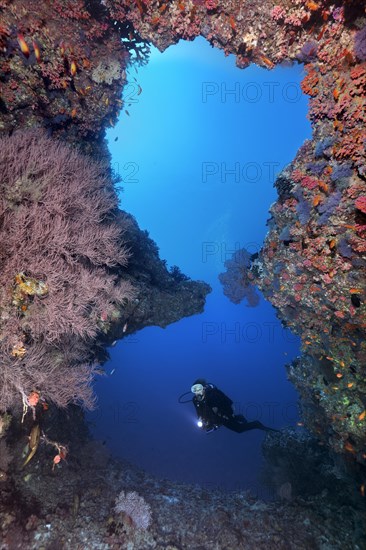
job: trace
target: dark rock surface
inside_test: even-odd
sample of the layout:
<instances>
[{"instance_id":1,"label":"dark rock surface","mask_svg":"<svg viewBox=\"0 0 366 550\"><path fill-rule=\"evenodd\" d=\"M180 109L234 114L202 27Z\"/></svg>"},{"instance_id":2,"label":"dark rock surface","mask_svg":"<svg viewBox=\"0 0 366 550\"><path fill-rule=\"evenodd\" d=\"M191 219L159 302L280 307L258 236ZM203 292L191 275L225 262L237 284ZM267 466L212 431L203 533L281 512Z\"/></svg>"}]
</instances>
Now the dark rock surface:
<instances>
[{"instance_id":1,"label":"dark rock surface","mask_svg":"<svg viewBox=\"0 0 366 550\"><path fill-rule=\"evenodd\" d=\"M127 214L120 214L124 219L129 219L128 228L124 236L131 255L128 265L123 276L132 283L137 292L136 298L123 309L118 324L112 326L107 336L109 342L131 334L145 327L154 325L164 328L171 323L177 322L180 318L203 312L206 296L211 290L209 285L201 281L193 281L180 272L177 267L168 269L165 261L159 257L159 249L153 240L149 237L147 232L140 230L136 221L133 217Z\"/></svg>"}]
</instances>

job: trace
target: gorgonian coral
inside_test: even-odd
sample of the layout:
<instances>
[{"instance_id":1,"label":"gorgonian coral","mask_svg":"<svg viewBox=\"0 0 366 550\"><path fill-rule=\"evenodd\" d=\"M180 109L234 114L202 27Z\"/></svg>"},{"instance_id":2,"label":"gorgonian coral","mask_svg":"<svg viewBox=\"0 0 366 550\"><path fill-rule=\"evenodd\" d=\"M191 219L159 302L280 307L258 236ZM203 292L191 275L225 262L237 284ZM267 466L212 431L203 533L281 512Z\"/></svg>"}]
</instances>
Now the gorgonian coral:
<instances>
[{"instance_id":1,"label":"gorgonian coral","mask_svg":"<svg viewBox=\"0 0 366 550\"><path fill-rule=\"evenodd\" d=\"M366 24L364 27L355 34L354 45L354 52L357 57L360 61L366 61Z\"/></svg>"},{"instance_id":2,"label":"gorgonian coral","mask_svg":"<svg viewBox=\"0 0 366 550\"><path fill-rule=\"evenodd\" d=\"M239 304L244 298L247 300L247 304L251 307L257 306L259 302L259 296L249 277L249 270L251 263L251 254L244 249L237 250L229 260L225 261L226 272L220 274L219 279L223 287L224 294L235 304Z\"/></svg>"},{"instance_id":3,"label":"gorgonian coral","mask_svg":"<svg viewBox=\"0 0 366 550\"><path fill-rule=\"evenodd\" d=\"M0 410L11 406L20 394L25 401L34 390L62 407L71 402L82 402L88 406L93 404L89 385L94 368L87 363L90 356L88 350L93 338L119 315L119 307L134 295L130 283L121 278L121 268L127 264L128 252L123 240L124 227L116 223L117 199L111 179L106 174L105 167L92 162L62 143L49 139L41 130L14 133L12 137L0 139L0 169L2 176L0 187L1 279L0 302L0 350L2 366L0 377Z\"/></svg>"}]
</instances>

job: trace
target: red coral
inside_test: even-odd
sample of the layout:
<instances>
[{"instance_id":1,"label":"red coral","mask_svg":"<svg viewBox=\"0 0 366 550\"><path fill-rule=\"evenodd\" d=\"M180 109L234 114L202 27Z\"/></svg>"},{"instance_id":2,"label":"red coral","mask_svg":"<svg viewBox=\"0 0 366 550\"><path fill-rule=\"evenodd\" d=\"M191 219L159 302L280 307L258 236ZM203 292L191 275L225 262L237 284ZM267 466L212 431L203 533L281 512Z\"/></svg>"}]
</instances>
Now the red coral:
<instances>
[{"instance_id":1,"label":"red coral","mask_svg":"<svg viewBox=\"0 0 366 550\"><path fill-rule=\"evenodd\" d=\"M305 77L301 83L301 88L304 93L311 96L315 96L319 93L319 89L317 86L319 82L319 77L317 73L310 65L307 69L308 74Z\"/></svg>"},{"instance_id":2,"label":"red coral","mask_svg":"<svg viewBox=\"0 0 366 550\"><path fill-rule=\"evenodd\" d=\"M358 65L352 68L350 74L350 76L352 80L354 85L358 88L359 88L360 93L363 93L366 85L366 63L361 64L363 65Z\"/></svg>"},{"instance_id":3,"label":"red coral","mask_svg":"<svg viewBox=\"0 0 366 550\"><path fill-rule=\"evenodd\" d=\"M318 187L318 183L319 183L317 179L310 176L305 176L301 181L301 185L306 188L310 190L314 189L314 188Z\"/></svg>"},{"instance_id":4,"label":"red coral","mask_svg":"<svg viewBox=\"0 0 366 550\"><path fill-rule=\"evenodd\" d=\"M362 196L361 196L356 199L355 204L356 208L366 214L366 196L364 195Z\"/></svg>"},{"instance_id":5,"label":"red coral","mask_svg":"<svg viewBox=\"0 0 366 550\"><path fill-rule=\"evenodd\" d=\"M282 20L285 18L286 13L283 7L279 5L277 5L273 7L271 11L271 16L275 21Z\"/></svg>"}]
</instances>

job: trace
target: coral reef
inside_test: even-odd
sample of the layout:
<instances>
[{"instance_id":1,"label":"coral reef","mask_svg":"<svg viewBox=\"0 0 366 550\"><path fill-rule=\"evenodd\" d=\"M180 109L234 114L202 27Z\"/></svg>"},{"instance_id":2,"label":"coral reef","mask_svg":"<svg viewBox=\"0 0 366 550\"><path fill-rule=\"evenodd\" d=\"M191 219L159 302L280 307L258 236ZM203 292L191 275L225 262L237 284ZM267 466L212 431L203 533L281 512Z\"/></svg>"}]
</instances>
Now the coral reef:
<instances>
[{"instance_id":1,"label":"coral reef","mask_svg":"<svg viewBox=\"0 0 366 550\"><path fill-rule=\"evenodd\" d=\"M15 132L12 137L0 139L1 201L1 241L2 286L0 294L0 340L1 360L0 409L4 410L18 402L33 409L43 401L51 400L60 406L65 406L70 402L80 402L90 408L93 403L90 385L94 373L95 349L100 341L121 337L149 324L165 325L202 308L209 286L184 279L179 282L167 270L152 242L140 232L132 219L117 210L117 197L107 167L93 163L61 143L46 137L43 131ZM126 266L131 252L134 258L127 273Z\"/></svg>"},{"instance_id":2,"label":"coral reef","mask_svg":"<svg viewBox=\"0 0 366 550\"><path fill-rule=\"evenodd\" d=\"M149 41L162 50L181 39L191 40L201 34L214 46L234 55L240 69L254 63L271 70L275 65L303 62L306 74L301 88L309 97L309 114L314 138L306 143L276 181L279 198L270 210L269 233L259 257L254 260L246 278L256 284L277 309L281 321L302 337L303 355L288 366L289 377L300 391L303 421L320 442L364 469L366 458L365 238L366 234L365 181L366 107L365 5L361 2L290 0L239 2L235 0L144 0L40 1L0 0L0 130L7 140L12 131L38 126L100 158L109 158L103 140L105 127L113 125L123 104L121 97L128 62L146 63ZM38 457L29 464L33 476L27 481L16 471L10 483L8 472L1 485L0 524L4 548L52 546L114 548L129 543L131 548L268 548L268 540L275 548L362 548L363 527L352 511L324 499L321 494L291 497L290 480L283 480L282 503L261 504L240 493L224 499L221 492L210 494L202 490L159 483L126 469L96 465L87 446L79 450L79 461L62 479L65 487L61 496L52 473L40 476L35 469L48 446L43 446ZM3 359L1 396L2 408L11 404L16 394L39 414L43 394L59 404L91 398L85 391L94 372L90 363L96 352L78 342L96 333L104 340L140 329L143 325L168 323L202 308L208 287L169 272L159 258L155 244L137 228L133 220L120 213L133 254L125 276L139 294L119 314L119 324L111 323L112 307L105 312L89 305L69 312L64 300L72 295L73 289L61 291L55 272L48 272L42 254L31 262L28 246L35 246L34 236L44 245L40 220L45 217L58 262L74 262L74 253L85 267L102 260L88 242L81 243L88 254L81 254L76 241L71 252L57 236L57 226L51 220L62 218L66 202L59 188L49 189L51 200L43 204L46 181L44 169L38 161L27 179L18 178L2 183L1 230L7 234L1 245L2 272L1 329ZM142 532L111 512L116 491L137 491L152 508L153 526ZM96 283L85 268L81 280L71 279L76 290ZM118 277L119 270L103 258L103 276ZM71 151L63 168L69 176L74 170ZM53 347L58 337L69 352L62 354ZM45 391L51 372L57 392ZM20 251L10 258L5 243ZM68 386L63 385L64 374L75 375ZM92 327L86 320L95 313L98 318ZM80 328L73 320L75 314L84 320ZM66 471L64 462L55 466L61 474ZM62 309L54 300L56 288ZM38 370L46 362L52 369ZM61 224L61 237L68 228Z\"/></svg>"},{"instance_id":3,"label":"coral reef","mask_svg":"<svg viewBox=\"0 0 366 550\"><path fill-rule=\"evenodd\" d=\"M120 212L121 219L128 221L124 235L131 255L126 270L126 275L136 291L136 299L127 303L121 312L119 322L111 325L106 325L107 330L103 333L103 340L110 344L115 340L131 335L146 326L159 326L164 328L168 325L177 321L183 317L189 316L203 311L206 297L211 290L209 285L201 281L194 281L185 276L178 276L174 270L168 270L165 260L159 259L159 248L149 236L147 231L141 231L133 217L127 214Z\"/></svg>"},{"instance_id":4,"label":"coral reef","mask_svg":"<svg viewBox=\"0 0 366 550\"><path fill-rule=\"evenodd\" d=\"M305 419L311 429L333 448L346 454L352 453L358 461L365 462L366 432L364 428L366 401L364 378L365 281L364 262L366 225L365 214L365 148L366 138L365 111L365 8L361 3L298 0L294 2L233 2L178 1L167 2L153 1L105 0L105 6L116 21L130 20L141 36L163 50L180 39L190 39L202 34L212 45L235 55L238 67L244 68L253 62L268 69L297 61L304 63L306 74L301 87L309 97L309 115L313 130L313 139L301 148L294 161L276 181L279 198L271 210L270 230L260 257L253 264L253 280L277 309L280 317L292 330L301 335L304 352L304 372L298 362L289 369L290 375L305 401L303 409L313 410ZM310 360L312 376L304 374L310 370Z\"/></svg>"},{"instance_id":5,"label":"coral reef","mask_svg":"<svg viewBox=\"0 0 366 550\"><path fill-rule=\"evenodd\" d=\"M254 307L258 305L259 301L259 296L256 291L254 285L252 285L249 276L249 269L251 262L251 256L244 248L236 251L230 259L225 261L224 265L226 269L226 272L220 274L219 279L223 287L224 294L234 303L238 304L245 298L249 307Z\"/></svg>"},{"instance_id":6,"label":"coral reef","mask_svg":"<svg viewBox=\"0 0 366 550\"><path fill-rule=\"evenodd\" d=\"M11 137L0 139L1 198L0 202L1 234L0 348L1 358L0 409L5 410L20 400L24 405L34 407L38 403L32 398L36 391L44 400L51 400L60 406L65 406L72 401L91 406L93 401L88 387L94 371L88 349L91 343L106 322L119 319L119 307L135 296L131 283L123 279L119 270L126 266L129 254L123 240L126 221L116 222L117 196L103 166L91 162L65 145L49 138L41 131L34 130L14 133Z\"/></svg>"},{"instance_id":7,"label":"coral reef","mask_svg":"<svg viewBox=\"0 0 366 550\"><path fill-rule=\"evenodd\" d=\"M350 453L360 462L366 464L364 411L366 406L364 327L365 329L365 285L364 240L366 233L366 218L363 209L364 177L357 172L357 163L341 163L334 158L335 143L333 139L326 138L321 141L305 143L292 163L282 173L276 183L279 198L271 208L269 231L263 248L252 269L256 282L269 300L275 305L283 322L302 338L303 356L288 367L289 376L300 392L305 422L324 442L339 452Z\"/></svg>"},{"instance_id":8,"label":"coral reef","mask_svg":"<svg viewBox=\"0 0 366 550\"><path fill-rule=\"evenodd\" d=\"M362 497L364 479L361 466L353 462L345 462L338 453L330 452L325 445L319 444L319 440L302 427L284 429L280 433L271 433L263 442L262 446L263 454L266 460L262 474L263 482L271 488L273 493L281 497L281 488L288 485L291 490L291 500L299 497L306 498L319 494L327 495L329 501L336 501L338 497L342 502L361 510L363 506Z\"/></svg>"},{"instance_id":9,"label":"coral reef","mask_svg":"<svg viewBox=\"0 0 366 550\"><path fill-rule=\"evenodd\" d=\"M283 479L293 486L293 491L274 491L270 500L262 502L248 492L238 490L226 494L218 488L211 490L154 478L125 462L118 462L109 456L106 447L99 442L89 441L75 409L71 408L67 417L62 411L50 411L45 414L57 412L64 433L52 434L53 438L69 438L70 452L67 460L57 464L53 470L51 449L44 445L22 473L16 466L20 459L21 440L13 450L15 457L11 484L9 479L0 484L0 533L3 550L10 550L19 547L35 550L41 547L70 549L81 547L91 549L115 550L119 548L168 550L190 548L206 550L269 548L307 550L311 548L326 548L349 550L363 550L365 523L362 497L358 487L354 487L345 473L335 465L313 438L292 432L266 437L264 451L269 460L268 468L275 472L278 483L283 487ZM309 460L309 469L299 467L305 457ZM44 422L44 431L51 432L50 422ZM288 471L288 477L280 477L284 470ZM320 460L323 465L318 474Z\"/></svg>"},{"instance_id":10,"label":"coral reef","mask_svg":"<svg viewBox=\"0 0 366 550\"><path fill-rule=\"evenodd\" d=\"M135 528L147 530L150 525L152 520L151 513L151 508L144 498L140 496L134 491L126 492L122 490L116 499L115 512L127 515L131 520Z\"/></svg>"},{"instance_id":11,"label":"coral reef","mask_svg":"<svg viewBox=\"0 0 366 550\"><path fill-rule=\"evenodd\" d=\"M8 132L18 128L32 127L36 125L44 127L50 132L71 142L80 143L86 151L102 156L108 154L103 148L102 140L106 126L113 126L123 105L121 95L123 86L126 82L126 67L131 57L136 58L135 52L145 52L137 61L145 62L148 52L139 46L139 38L130 24L122 24L117 27L110 21L102 4L95 0L90 1L78 0L58 0L51 2L31 0L25 4L19 0L0 2L0 74L0 131ZM130 37L122 43L123 37Z\"/></svg>"}]
</instances>

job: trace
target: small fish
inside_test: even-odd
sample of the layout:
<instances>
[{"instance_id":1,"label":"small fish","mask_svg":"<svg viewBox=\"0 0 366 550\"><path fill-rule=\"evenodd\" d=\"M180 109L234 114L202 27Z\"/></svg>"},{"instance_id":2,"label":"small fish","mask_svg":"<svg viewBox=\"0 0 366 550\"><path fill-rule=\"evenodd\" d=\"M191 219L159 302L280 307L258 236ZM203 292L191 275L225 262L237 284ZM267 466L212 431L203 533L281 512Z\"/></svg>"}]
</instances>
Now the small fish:
<instances>
[{"instance_id":1,"label":"small fish","mask_svg":"<svg viewBox=\"0 0 366 550\"><path fill-rule=\"evenodd\" d=\"M30 50L25 40L23 35L19 33L17 36L18 43L20 47L21 51L26 58L28 59L30 55Z\"/></svg>"},{"instance_id":2,"label":"small fish","mask_svg":"<svg viewBox=\"0 0 366 550\"><path fill-rule=\"evenodd\" d=\"M137 95L139 96L142 92L142 88L139 84L138 86L138 90Z\"/></svg>"},{"instance_id":3,"label":"small fish","mask_svg":"<svg viewBox=\"0 0 366 550\"><path fill-rule=\"evenodd\" d=\"M114 374L115 370L115 369L114 367L110 373L110 377L111 376Z\"/></svg>"},{"instance_id":4,"label":"small fish","mask_svg":"<svg viewBox=\"0 0 366 550\"><path fill-rule=\"evenodd\" d=\"M116 343L117 345L117 340L114 340L111 345L111 347L115 347Z\"/></svg>"},{"instance_id":5,"label":"small fish","mask_svg":"<svg viewBox=\"0 0 366 550\"><path fill-rule=\"evenodd\" d=\"M313 11L317 11L319 9L320 5L312 1L308 1L306 4L306 6L309 10Z\"/></svg>"},{"instance_id":6,"label":"small fish","mask_svg":"<svg viewBox=\"0 0 366 550\"><path fill-rule=\"evenodd\" d=\"M317 37L316 40L318 41L322 38L325 31L327 27L327 25L323 25L323 26L320 31L320 32Z\"/></svg>"},{"instance_id":7,"label":"small fish","mask_svg":"<svg viewBox=\"0 0 366 550\"><path fill-rule=\"evenodd\" d=\"M365 497L365 486L363 483L360 487L360 493L362 497Z\"/></svg>"},{"instance_id":8,"label":"small fish","mask_svg":"<svg viewBox=\"0 0 366 550\"><path fill-rule=\"evenodd\" d=\"M365 410L358 416L358 420L361 421L365 419L366 414L366 410Z\"/></svg>"},{"instance_id":9,"label":"small fish","mask_svg":"<svg viewBox=\"0 0 366 550\"><path fill-rule=\"evenodd\" d=\"M270 69L272 69L274 67L274 63L267 57L262 55L260 56L259 56L262 62Z\"/></svg>"},{"instance_id":10,"label":"small fish","mask_svg":"<svg viewBox=\"0 0 366 550\"><path fill-rule=\"evenodd\" d=\"M30 452L27 457L22 466L23 469L29 462L35 454L38 448L38 447L40 440L40 428L38 424L37 424L35 425L34 425L31 431L29 438L29 448Z\"/></svg>"},{"instance_id":11,"label":"small fish","mask_svg":"<svg viewBox=\"0 0 366 550\"><path fill-rule=\"evenodd\" d=\"M235 32L236 30L236 24L235 20L233 16L230 16L229 18L229 22L231 27Z\"/></svg>"},{"instance_id":12,"label":"small fish","mask_svg":"<svg viewBox=\"0 0 366 550\"><path fill-rule=\"evenodd\" d=\"M337 88L336 87L333 91L333 96L336 102L338 100L340 93L339 89Z\"/></svg>"},{"instance_id":13,"label":"small fish","mask_svg":"<svg viewBox=\"0 0 366 550\"><path fill-rule=\"evenodd\" d=\"M123 327L123 333L125 333L127 329L128 325L128 324L126 321Z\"/></svg>"},{"instance_id":14,"label":"small fish","mask_svg":"<svg viewBox=\"0 0 366 550\"><path fill-rule=\"evenodd\" d=\"M130 114L128 110L125 110L125 112L129 117L130 115Z\"/></svg>"},{"instance_id":15,"label":"small fish","mask_svg":"<svg viewBox=\"0 0 366 550\"><path fill-rule=\"evenodd\" d=\"M39 45L34 41L32 41L32 43L36 60L39 63L41 60L41 54Z\"/></svg>"},{"instance_id":16,"label":"small fish","mask_svg":"<svg viewBox=\"0 0 366 550\"><path fill-rule=\"evenodd\" d=\"M77 72L77 66L75 61L73 60L71 63L70 67L70 71L72 76L75 76Z\"/></svg>"},{"instance_id":17,"label":"small fish","mask_svg":"<svg viewBox=\"0 0 366 550\"><path fill-rule=\"evenodd\" d=\"M108 106L109 104L109 98L107 97L105 101L105 105Z\"/></svg>"},{"instance_id":18,"label":"small fish","mask_svg":"<svg viewBox=\"0 0 366 550\"><path fill-rule=\"evenodd\" d=\"M144 3L140 0L136 0L136 3L141 16L143 16L144 12L146 11L146 7Z\"/></svg>"},{"instance_id":19,"label":"small fish","mask_svg":"<svg viewBox=\"0 0 366 550\"><path fill-rule=\"evenodd\" d=\"M114 141L117 142L118 141L118 137L119 136L115 137Z\"/></svg>"},{"instance_id":20,"label":"small fish","mask_svg":"<svg viewBox=\"0 0 366 550\"><path fill-rule=\"evenodd\" d=\"M349 452L350 452L354 453L355 451L354 447L347 441L344 446L344 449L348 451Z\"/></svg>"}]
</instances>

